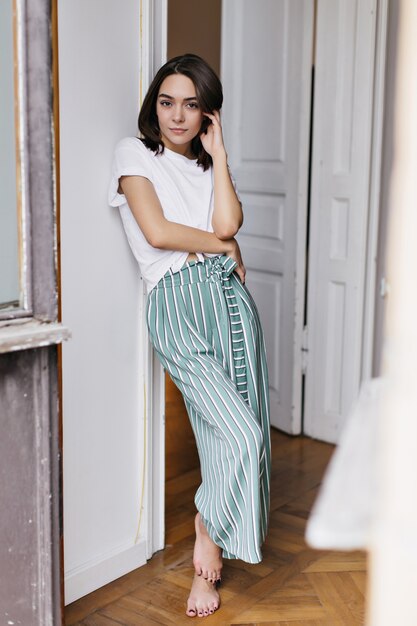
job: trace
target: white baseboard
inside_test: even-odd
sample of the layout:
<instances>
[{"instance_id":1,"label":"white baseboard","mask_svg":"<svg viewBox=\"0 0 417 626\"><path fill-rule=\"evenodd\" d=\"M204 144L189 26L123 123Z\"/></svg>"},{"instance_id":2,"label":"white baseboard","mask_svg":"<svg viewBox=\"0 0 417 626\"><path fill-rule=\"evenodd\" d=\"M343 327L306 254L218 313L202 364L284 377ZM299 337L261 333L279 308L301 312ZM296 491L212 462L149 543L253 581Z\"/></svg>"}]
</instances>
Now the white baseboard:
<instances>
[{"instance_id":1,"label":"white baseboard","mask_svg":"<svg viewBox=\"0 0 417 626\"><path fill-rule=\"evenodd\" d=\"M65 573L65 606L111 582L146 563L146 541L144 540L135 545L121 546L117 549L107 554L101 554L98 558L89 561Z\"/></svg>"}]
</instances>

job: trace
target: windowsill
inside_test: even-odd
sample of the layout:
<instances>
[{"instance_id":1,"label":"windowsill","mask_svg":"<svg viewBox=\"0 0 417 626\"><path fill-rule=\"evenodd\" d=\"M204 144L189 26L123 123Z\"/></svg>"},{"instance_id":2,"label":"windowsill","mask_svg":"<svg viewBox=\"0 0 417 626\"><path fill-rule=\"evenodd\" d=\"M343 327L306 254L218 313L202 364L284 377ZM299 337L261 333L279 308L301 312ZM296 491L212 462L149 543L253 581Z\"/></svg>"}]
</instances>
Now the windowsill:
<instances>
[{"instance_id":1,"label":"windowsill","mask_svg":"<svg viewBox=\"0 0 417 626\"><path fill-rule=\"evenodd\" d=\"M68 328L57 322L44 322L33 318L29 320L9 320L0 326L0 353L4 353L47 346L57 344L71 337L71 333Z\"/></svg>"}]
</instances>

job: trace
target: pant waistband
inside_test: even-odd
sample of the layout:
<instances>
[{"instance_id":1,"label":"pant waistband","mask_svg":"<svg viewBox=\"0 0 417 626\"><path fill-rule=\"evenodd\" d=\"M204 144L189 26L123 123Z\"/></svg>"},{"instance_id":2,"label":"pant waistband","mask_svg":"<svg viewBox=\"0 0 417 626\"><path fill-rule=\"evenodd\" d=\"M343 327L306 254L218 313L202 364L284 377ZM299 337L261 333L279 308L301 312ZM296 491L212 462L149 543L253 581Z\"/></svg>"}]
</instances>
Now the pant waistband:
<instances>
[{"instance_id":1,"label":"pant waistband","mask_svg":"<svg viewBox=\"0 0 417 626\"><path fill-rule=\"evenodd\" d=\"M222 281L226 280L237 266L237 262L233 259L225 255L207 258L203 262L197 261L186 262L182 268L178 271L174 272L170 269L166 273L160 280L155 287L155 289L162 289L190 284L195 283L211 281L211 282L219 280Z\"/></svg>"}]
</instances>

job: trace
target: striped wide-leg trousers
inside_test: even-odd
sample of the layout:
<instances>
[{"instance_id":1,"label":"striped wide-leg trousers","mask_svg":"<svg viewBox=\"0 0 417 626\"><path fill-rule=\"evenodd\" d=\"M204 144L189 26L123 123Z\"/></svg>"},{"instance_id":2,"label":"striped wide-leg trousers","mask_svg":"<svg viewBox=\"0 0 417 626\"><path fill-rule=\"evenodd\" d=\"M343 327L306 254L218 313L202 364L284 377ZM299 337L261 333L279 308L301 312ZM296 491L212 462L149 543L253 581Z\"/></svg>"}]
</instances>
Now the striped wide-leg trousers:
<instances>
[{"instance_id":1,"label":"striped wide-leg trousers","mask_svg":"<svg viewBox=\"0 0 417 626\"><path fill-rule=\"evenodd\" d=\"M251 295L234 272L237 262L226 256L217 256L201 262L189 262L178 272L168 271L148 296L147 319L151 341L162 363L183 395L196 440L201 466L202 482L195 496L195 504L212 539L222 549L224 558L238 558L250 563L257 563L262 559L261 546L266 536L269 507L270 467L270 446L268 382L264 340L257 310Z\"/></svg>"}]
</instances>

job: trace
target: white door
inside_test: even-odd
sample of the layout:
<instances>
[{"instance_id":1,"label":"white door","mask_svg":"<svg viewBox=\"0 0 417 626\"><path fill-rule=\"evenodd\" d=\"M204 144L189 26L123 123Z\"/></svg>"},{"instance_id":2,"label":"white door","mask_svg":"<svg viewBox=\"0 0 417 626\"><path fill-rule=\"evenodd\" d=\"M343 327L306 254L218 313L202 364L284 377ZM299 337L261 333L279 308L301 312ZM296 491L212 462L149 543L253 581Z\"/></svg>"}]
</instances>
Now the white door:
<instances>
[{"instance_id":1,"label":"white door","mask_svg":"<svg viewBox=\"0 0 417 626\"><path fill-rule=\"evenodd\" d=\"M272 424L289 433L301 433L301 341L303 324L305 271L305 235L306 231L313 24L313 0L264 0L260 3L249 0L228 0L223 2L222 23L222 78L225 96L223 122L230 165L238 185L245 211L245 220L239 238L247 271L247 284L257 303L265 332L269 367Z\"/></svg>"},{"instance_id":2,"label":"white door","mask_svg":"<svg viewBox=\"0 0 417 626\"><path fill-rule=\"evenodd\" d=\"M376 19L377 0L319 0L317 18L316 57L313 134L308 293L307 302L308 354L306 374L304 418L305 434L331 442L336 442L345 416L358 394L361 377L361 358L363 330L370 178Z\"/></svg>"}]
</instances>

